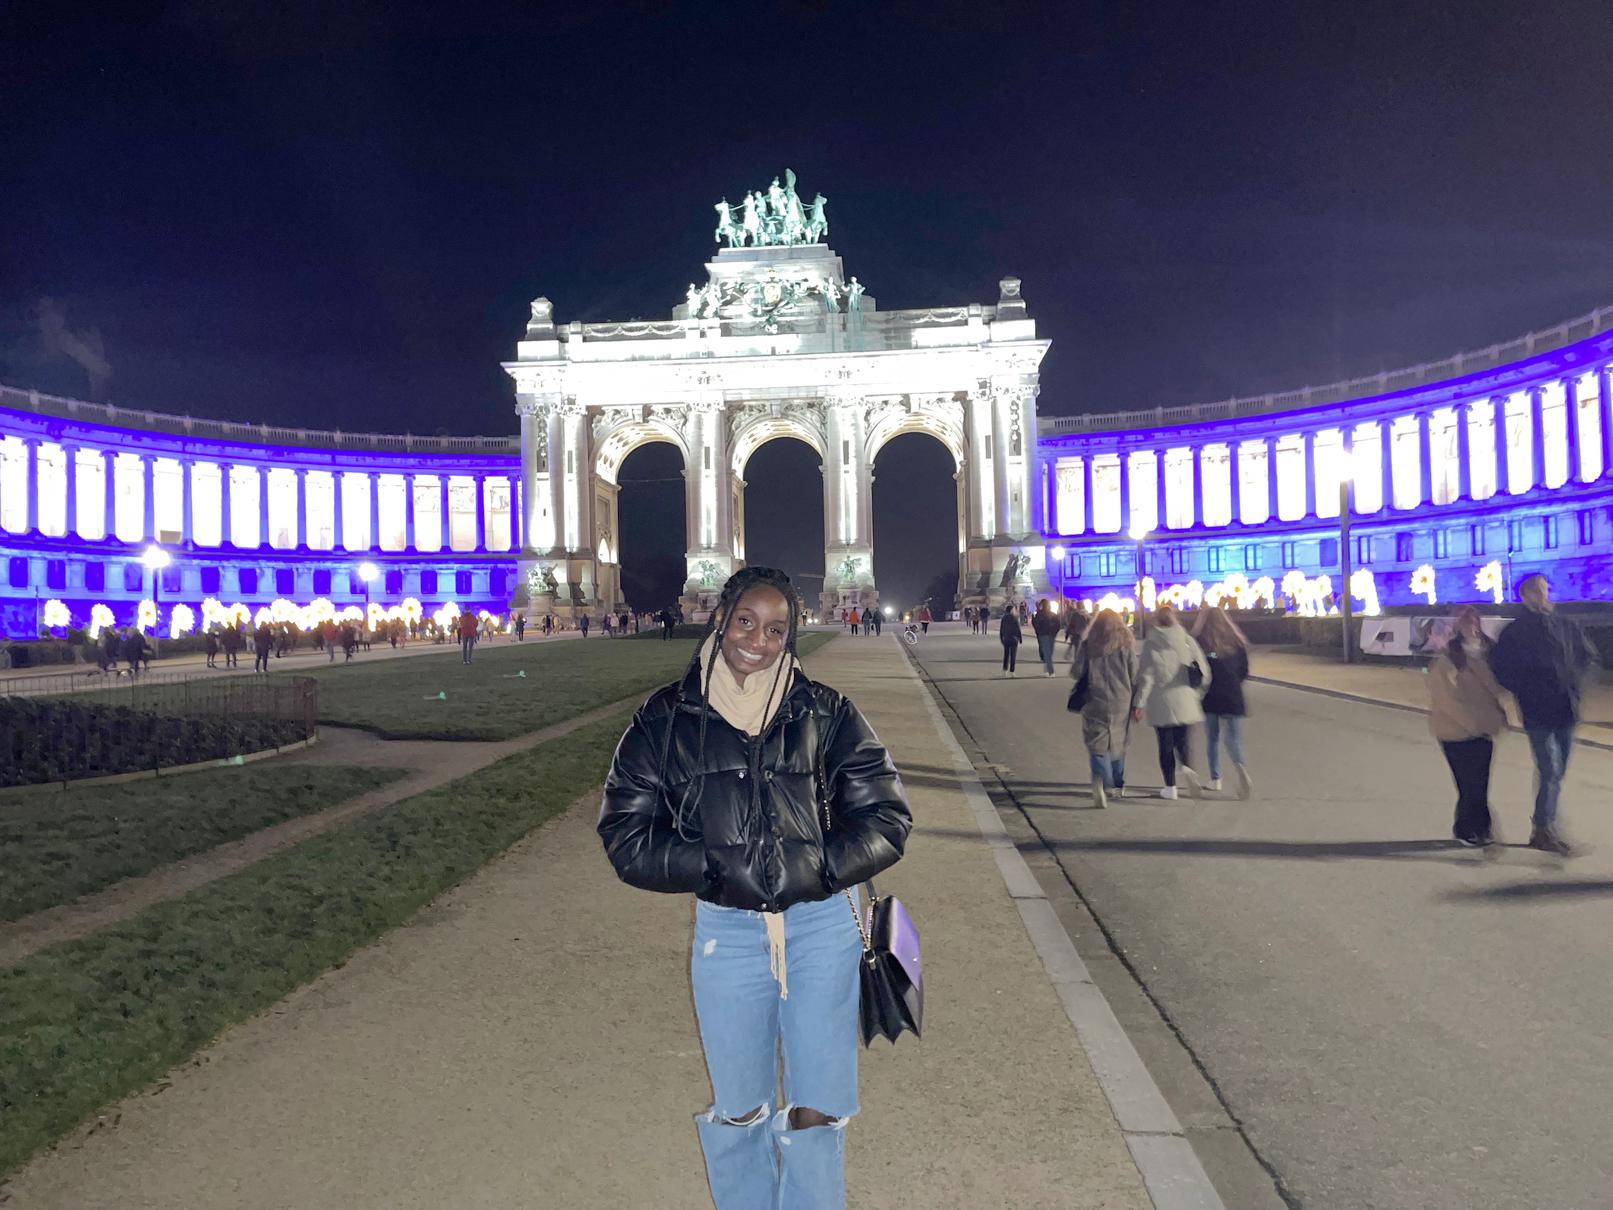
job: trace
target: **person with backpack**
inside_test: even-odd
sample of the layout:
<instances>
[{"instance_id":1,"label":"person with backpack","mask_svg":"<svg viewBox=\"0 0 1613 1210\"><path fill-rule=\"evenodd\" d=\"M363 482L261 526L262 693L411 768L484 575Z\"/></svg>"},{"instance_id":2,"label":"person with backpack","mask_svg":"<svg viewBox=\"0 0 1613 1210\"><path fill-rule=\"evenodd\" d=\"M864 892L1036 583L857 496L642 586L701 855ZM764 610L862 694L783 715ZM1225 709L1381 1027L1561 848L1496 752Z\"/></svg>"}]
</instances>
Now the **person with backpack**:
<instances>
[{"instance_id":1,"label":"person with backpack","mask_svg":"<svg viewBox=\"0 0 1613 1210\"><path fill-rule=\"evenodd\" d=\"M1582 682L1596 659L1596 651L1583 630L1572 620L1558 613L1550 597L1550 582L1544 574L1532 573L1519 582L1517 593L1525 608L1521 615L1502 631L1489 660L1496 681L1515 696L1536 767L1536 793L1529 847L1563 856L1571 856L1572 848L1562 836L1557 823L1560 794L1579 718Z\"/></svg>"}]
</instances>

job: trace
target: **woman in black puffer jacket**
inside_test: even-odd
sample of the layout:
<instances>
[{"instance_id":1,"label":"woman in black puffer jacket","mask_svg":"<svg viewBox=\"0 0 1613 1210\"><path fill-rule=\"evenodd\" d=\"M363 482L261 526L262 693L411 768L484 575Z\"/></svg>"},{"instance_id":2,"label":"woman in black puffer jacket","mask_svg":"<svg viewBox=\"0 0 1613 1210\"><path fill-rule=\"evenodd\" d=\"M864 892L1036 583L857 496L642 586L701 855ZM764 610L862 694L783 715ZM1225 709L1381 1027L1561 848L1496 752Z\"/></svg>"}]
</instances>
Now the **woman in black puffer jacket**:
<instances>
[{"instance_id":1,"label":"woman in black puffer jacket","mask_svg":"<svg viewBox=\"0 0 1613 1210\"><path fill-rule=\"evenodd\" d=\"M836 691L807 679L794 655L798 604L787 577L769 568L745 568L728 579L709 630L683 680L657 691L641 707L618 747L605 787L598 832L622 881L641 889L698 896L691 978L700 1032L713 1089L713 1105L696 1119L717 1210L744 1210L777 1204L779 1187L807 1193L810 1204L843 1205L843 1126L857 1110L856 1070L860 937L847 892L901 858L912 819L901 783L887 753L857 709ZM786 1086L778 1096L776 1062L782 1046Z\"/></svg>"}]
</instances>

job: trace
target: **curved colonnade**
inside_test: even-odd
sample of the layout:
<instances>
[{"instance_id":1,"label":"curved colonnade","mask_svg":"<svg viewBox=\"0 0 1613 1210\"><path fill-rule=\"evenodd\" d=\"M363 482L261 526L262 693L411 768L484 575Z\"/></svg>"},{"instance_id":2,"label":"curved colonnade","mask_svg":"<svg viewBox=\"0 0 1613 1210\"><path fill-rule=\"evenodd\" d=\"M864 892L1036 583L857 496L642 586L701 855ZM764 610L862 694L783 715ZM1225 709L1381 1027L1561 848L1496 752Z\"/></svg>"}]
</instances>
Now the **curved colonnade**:
<instances>
[{"instance_id":1,"label":"curved colonnade","mask_svg":"<svg viewBox=\"0 0 1613 1210\"><path fill-rule=\"evenodd\" d=\"M0 387L0 635L32 638L66 612L74 626L89 624L101 604L118 627L136 622L141 601L161 602L167 634L169 605L185 604L199 617L204 602L244 606L249 614L283 601L302 609L326 601L338 613L376 601L393 608L413 600L427 616L450 601L467 610L508 610L520 544L520 449L517 437L423 437L282 429L140 412ZM147 565L154 545L170 560L161 571ZM377 573L369 584L359 573L366 563Z\"/></svg>"},{"instance_id":2,"label":"curved colonnade","mask_svg":"<svg viewBox=\"0 0 1613 1210\"><path fill-rule=\"evenodd\" d=\"M1531 569L1547 571L1561 600L1613 599L1613 331L1613 307L1544 332L1449 361L1331 387L1195 407L1041 420L1038 445L1049 585L1072 599L1134 598L1138 592L1190 601L1217 587L1225 598L1285 595L1283 584L1322 583L1312 599L1341 591L1342 554L1350 558L1352 594L1361 607L1509 600L1515 579Z\"/></svg>"}]
</instances>

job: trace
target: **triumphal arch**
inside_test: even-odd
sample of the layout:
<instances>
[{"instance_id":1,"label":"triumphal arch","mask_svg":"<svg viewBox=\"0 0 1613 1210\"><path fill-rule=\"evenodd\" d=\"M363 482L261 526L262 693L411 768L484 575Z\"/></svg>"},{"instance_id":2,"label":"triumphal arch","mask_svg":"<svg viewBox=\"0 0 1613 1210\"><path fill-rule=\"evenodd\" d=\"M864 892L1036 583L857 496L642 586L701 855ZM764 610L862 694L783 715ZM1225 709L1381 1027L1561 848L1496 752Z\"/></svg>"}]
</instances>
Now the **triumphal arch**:
<instances>
[{"instance_id":1,"label":"triumphal arch","mask_svg":"<svg viewBox=\"0 0 1613 1210\"><path fill-rule=\"evenodd\" d=\"M685 466L686 611L699 617L745 558L744 471L752 453L773 438L798 437L822 459L825 545L821 610L878 602L877 564L872 522L872 468L879 449L898 433L925 432L945 444L955 463L959 593L964 604L995 602L1046 588L1034 474L1039 366L1049 342L1037 338L1016 278L1003 278L996 304L884 311L829 246L825 198L803 201L789 172L765 189L715 204L717 253L666 320L556 325L550 300L537 298L515 360L504 364L515 383L521 438L522 575L537 611L622 606L617 519L618 473L626 456L641 444L659 441L677 446Z\"/></svg>"}]
</instances>

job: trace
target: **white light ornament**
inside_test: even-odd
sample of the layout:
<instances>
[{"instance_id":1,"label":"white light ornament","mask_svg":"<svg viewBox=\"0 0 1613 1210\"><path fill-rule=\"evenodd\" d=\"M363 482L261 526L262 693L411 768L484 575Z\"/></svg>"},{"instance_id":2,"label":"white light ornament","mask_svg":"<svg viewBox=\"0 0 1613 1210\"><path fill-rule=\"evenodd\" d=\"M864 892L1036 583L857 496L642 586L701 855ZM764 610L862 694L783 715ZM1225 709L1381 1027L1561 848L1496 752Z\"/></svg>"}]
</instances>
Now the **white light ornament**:
<instances>
[{"instance_id":1,"label":"white light ornament","mask_svg":"<svg viewBox=\"0 0 1613 1210\"><path fill-rule=\"evenodd\" d=\"M1437 603L1436 581L1434 568L1428 564L1423 564L1416 568L1411 578L1410 591L1414 594L1424 596L1428 605L1432 606Z\"/></svg>"},{"instance_id":2,"label":"white light ornament","mask_svg":"<svg viewBox=\"0 0 1613 1210\"><path fill-rule=\"evenodd\" d=\"M1503 604L1505 587L1502 575L1502 564L1498 561L1491 561L1480 568L1476 575L1475 586L1479 591L1491 593L1494 604Z\"/></svg>"},{"instance_id":3,"label":"white light ornament","mask_svg":"<svg viewBox=\"0 0 1613 1210\"><path fill-rule=\"evenodd\" d=\"M44 602L42 617L44 626L48 628L58 628L70 626L71 616L67 606L61 600L51 599Z\"/></svg>"},{"instance_id":4,"label":"white light ornament","mask_svg":"<svg viewBox=\"0 0 1613 1210\"><path fill-rule=\"evenodd\" d=\"M176 639L187 633L191 632L195 629L196 619L194 611L187 604L179 603L172 606L170 610L170 637Z\"/></svg>"},{"instance_id":5,"label":"white light ornament","mask_svg":"<svg viewBox=\"0 0 1613 1210\"><path fill-rule=\"evenodd\" d=\"M87 631L89 638L93 640L98 638L103 630L115 626L114 614L107 605L98 602L92 606L90 613L90 624Z\"/></svg>"},{"instance_id":6,"label":"white light ornament","mask_svg":"<svg viewBox=\"0 0 1613 1210\"><path fill-rule=\"evenodd\" d=\"M158 622L158 611L155 602L149 599L140 601L137 609L136 624L138 630L143 633L154 629Z\"/></svg>"},{"instance_id":7,"label":"white light ornament","mask_svg":"<svg viewBox=\"0 0 1613 1210\"><path fill-rule=\"evenodd\" d=\"M1381 616L1382 611L1373 573L1367 569L1361 569L1352 573L1350 580L1350 590L1352 598L1362 601L1362 614L1369 617Z\"/></svg>"}]
</instances>

